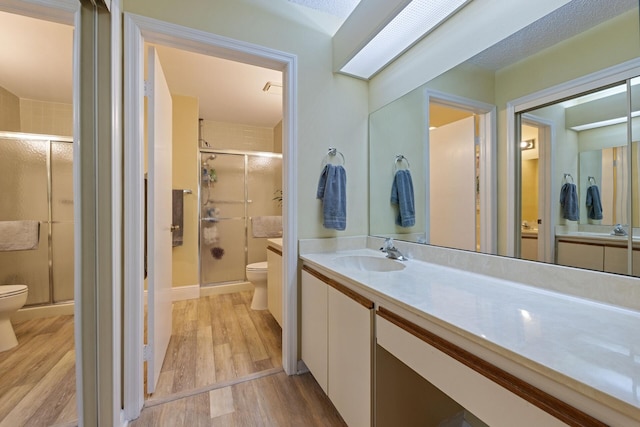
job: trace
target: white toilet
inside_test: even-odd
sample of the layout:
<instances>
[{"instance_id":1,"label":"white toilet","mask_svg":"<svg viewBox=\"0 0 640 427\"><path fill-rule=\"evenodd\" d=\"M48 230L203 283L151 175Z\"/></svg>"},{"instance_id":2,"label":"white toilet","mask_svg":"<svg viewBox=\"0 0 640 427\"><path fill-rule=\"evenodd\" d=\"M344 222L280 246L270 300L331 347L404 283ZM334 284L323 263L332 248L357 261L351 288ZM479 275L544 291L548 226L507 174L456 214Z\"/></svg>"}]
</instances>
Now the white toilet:
<instances>
[{"instance_id":1,"label":"white toilet","mask_svg":"<svg viewBox=\"0 0 640 427\"><path fill-rule=\"evenodd\" d=\"M247 280L253 284L255 288L251 306L253 310L267 310L267 279L268 265L266 261L249 264L246 267L246 274Z\"/></svg>"},{"instance_id":2,"label":"white toilet","mask_svg":"<svg viewBox=\"0 0 640 427\"><path fill-rule=\"evenodd\" d=\"M10 320L11 315L24 306L26 302L28 293L28 289L26 285L0 285L0 352L8 350L16 346L18 342Z\"/></svg>"}]
</instances>

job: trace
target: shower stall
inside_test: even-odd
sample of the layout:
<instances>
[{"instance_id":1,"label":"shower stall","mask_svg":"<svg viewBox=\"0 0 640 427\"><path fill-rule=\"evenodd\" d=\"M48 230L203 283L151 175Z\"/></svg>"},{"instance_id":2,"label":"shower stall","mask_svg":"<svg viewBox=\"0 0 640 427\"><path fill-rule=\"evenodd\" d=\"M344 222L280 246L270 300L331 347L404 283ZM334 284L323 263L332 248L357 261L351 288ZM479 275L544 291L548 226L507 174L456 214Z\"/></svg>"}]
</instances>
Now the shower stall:
<instances>
[{"instance_id":1,"label":"shower stall","mask_svg":"<svg viewBox=\"0 0 640 427\"><path fill-rule=\"evenodd\" d=\"M200 154L200 279L203 286L246 282L245 269L247 264L266 260L266 238L252 238L251 227L251 218L255 216L270 216L281 215L282 154L277 153L225 150L211 150L201 149Z\"/></svg>"},{"instance_id":2,"label":"shower stall","mask_svg":"<svg viewBox=\"0 0 640 427\"><path fill-rule=\"evenodd\" d=\"M0 206L0 221L19 220L36 220L40 222L39 244L37 250L0 252L0 284L23 284L28 286L27 306L49 305L72 301L74 297L74 269L73 146L71 138L4 132L0 132L0 192L2 199Z\"/></svg>"}]
</instances>

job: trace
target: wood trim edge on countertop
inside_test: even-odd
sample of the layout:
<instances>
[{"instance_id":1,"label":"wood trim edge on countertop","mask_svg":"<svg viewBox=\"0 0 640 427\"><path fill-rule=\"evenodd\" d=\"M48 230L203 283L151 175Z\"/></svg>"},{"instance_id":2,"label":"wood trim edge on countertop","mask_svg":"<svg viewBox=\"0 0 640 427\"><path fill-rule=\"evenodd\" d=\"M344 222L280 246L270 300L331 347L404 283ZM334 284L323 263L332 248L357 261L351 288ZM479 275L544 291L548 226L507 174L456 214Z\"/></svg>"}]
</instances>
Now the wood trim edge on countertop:
<instances>
[{"instance_id":1,"label":"wood trim edge on countertop","mask_svg":"<svg viewBox=\"0 0 640 427\"><path fill-rule=\"evenodd\" d=\"M280 256L284 255L282 254L284 253L280 250L272 246L267 245L267 250L271 251L275 253Z\"/></svg>"},{"instance_id":2,"label":"wood trim edge on countertop","mask_svg":"<svg viewBox=\"0 0 640 427\"><path fill-rule=\"evenodd\" d=\"M374 302L352 290L338 282L328 277L305 264L303 264L302 269L318 279L342 293L358 303L368 309L372 309L374 306Z\"/></svg>"},{"instance_id":3,"label":"wood trim edge on countertop","mask_svg":"<svg viewBox=\"0 0 640 427\"><path fill-rule=\"evenodd\" d=\"M608 425L589 415L492 364L431 332L407 320L385 308L379 306L377 314L388 321L475 371L509 391L569 425L578 427L583 426L605 427Z\"/></svg>"}]
</instances>

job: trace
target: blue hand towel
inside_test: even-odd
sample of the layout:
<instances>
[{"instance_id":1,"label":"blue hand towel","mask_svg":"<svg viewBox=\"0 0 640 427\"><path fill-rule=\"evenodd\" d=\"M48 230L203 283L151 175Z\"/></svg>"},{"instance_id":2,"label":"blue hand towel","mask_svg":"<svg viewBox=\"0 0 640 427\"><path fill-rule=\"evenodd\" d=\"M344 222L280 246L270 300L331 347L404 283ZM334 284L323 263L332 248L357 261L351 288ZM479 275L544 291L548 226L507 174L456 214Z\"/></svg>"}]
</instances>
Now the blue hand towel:
<instances>
[{"instance_id":1,"label":"blue hand towel","mask_svg":"<svg viewBox=\"0 0 640 427\"><path fill-rule=\"evenodd\" d=\"M566 219L575 221L579 220L579 208L577 192L577 186L573 183L566 183L561 187L560 199L560 203L562 210L562 217Z\"/></svg>"},{"instance_id":2,"label":"blue hand towel","mask_svg":"<svg viewBox=\"0 0 640 427\"><path fill-rule=\"evenodd\" d=\"M587 189L586 198L586 204L588 212L588 217L591 219L599 220L603 219L603 214L601 200L599 190L596 185L592 185Z\"/></svg>"},{"instance_id":3,"label":"blue hand towel","mask_svg":"<svg viewBox=\"0 0 640 427\"><path fill-rule=\"evenodd\" d=\"M346 173L344 168L340 165L326 164L322 172L319 181L317 191L317 198L322 200L323 208L323 226L330 229L345 230L346 226Z\"/></svg>"},{"instance_id":4,"label":"blue hand towel","mask_svg":"<svg viewBox=\"0 0 640 427\"><path fill-rule=\"evenodd\" d=\"M414 193L411 175L409 170L398 170L395 175L392 186L391 197L391 203L398 205L399 209L398 215L396 219L396 224L405 227L410 227L415 225L415 212Z\"/></svg>"}]
</instances>

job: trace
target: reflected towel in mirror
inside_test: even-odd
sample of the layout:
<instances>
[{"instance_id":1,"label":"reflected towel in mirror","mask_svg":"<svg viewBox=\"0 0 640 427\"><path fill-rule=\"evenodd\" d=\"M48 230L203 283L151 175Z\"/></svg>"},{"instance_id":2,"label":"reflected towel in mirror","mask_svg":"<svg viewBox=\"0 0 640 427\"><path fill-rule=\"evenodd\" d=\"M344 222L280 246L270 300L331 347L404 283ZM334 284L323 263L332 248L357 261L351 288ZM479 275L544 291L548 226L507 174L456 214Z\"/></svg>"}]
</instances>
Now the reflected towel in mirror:
<instances>
[{"instance_id":1,"label":"reflected towel in mirror","mask_svg":"<svg viewBox=\"0 0 640 427\"><path fill-rule=\"evenodd\" d=\"M573 183L566 183L561 187L560 198L560 203L562 210L562 217L566 219L575 221L579 220L579 209L577 191L577 186Z\"/></svg>"},{"instance_id":2,"label":"reflected towel in mirror","mask_svg":"<svg viewBox=\"0 0 640 427\"><path fill-rule=\"evenodd\" d=\"M395 174L392 186L391 195L391 203L397 205L398 205L398 214L396 218L396 224L403 227L410 227L415 225L415 210L414 193L411 175L409 170L398 170Z\"/></svg>"},{"instance_id":3,"label":"reflected towel in mirror","mask_svg":"<svg viewBox=\"0 0 640 427\"><path fill-rule=\"evenodd\" d=\"M588 214L588 218L592 219L599 220L603 219L603 214L601 201L599 189L596 185L592 185L588 187L586 197L586 205Z\"/></svg>"}]
</instances>

